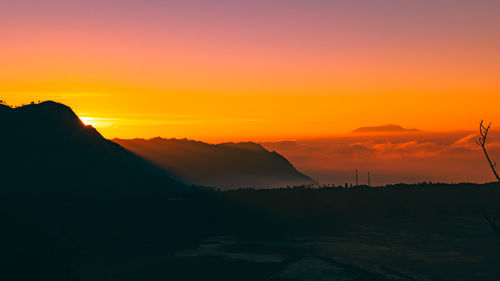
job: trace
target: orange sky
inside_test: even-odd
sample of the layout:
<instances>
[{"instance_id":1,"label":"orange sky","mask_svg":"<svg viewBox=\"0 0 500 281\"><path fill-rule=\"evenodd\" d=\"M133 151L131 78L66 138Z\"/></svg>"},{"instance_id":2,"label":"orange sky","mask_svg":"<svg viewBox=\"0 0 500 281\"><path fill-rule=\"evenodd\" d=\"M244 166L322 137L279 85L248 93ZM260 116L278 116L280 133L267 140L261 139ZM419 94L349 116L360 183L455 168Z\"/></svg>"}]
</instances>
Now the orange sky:
<instances>
[{"instance_id":1,"label":"orange sky","mask_svg":"<svg viewBox=\"0 0 500 281\"><path fill-rule=\"evenodd\" d=\"M269 140L328 136L346 132L360 126L395 123L428 131L474 130L479 119L484 118L500 124L500 52L499 1L428 1L359 1L356 6L347 1L254 1L244 4L239 1L112 1L46 1L43 6L33 0L20 0L18 4L0 4L0 98L11 104L50 99L67 104L97 128L106 137L185 137L210 141L231 140Z\"/></svg>"}]
</instances>

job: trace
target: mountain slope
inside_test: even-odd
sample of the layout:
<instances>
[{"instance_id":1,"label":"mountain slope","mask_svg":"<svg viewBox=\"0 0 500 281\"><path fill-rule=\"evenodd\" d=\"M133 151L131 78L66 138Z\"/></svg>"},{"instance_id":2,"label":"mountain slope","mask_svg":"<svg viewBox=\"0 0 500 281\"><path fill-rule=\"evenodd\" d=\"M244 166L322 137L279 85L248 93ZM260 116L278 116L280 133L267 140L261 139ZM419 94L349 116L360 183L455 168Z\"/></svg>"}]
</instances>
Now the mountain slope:
<instances>
[{"instance_id":1,"label":"mountain slope","mask_svg":"<svg viewBox=\"0 0 500 281\"><path fill-rule=\"evenodd\" d=\"M1 134L0 145L2 151L0 175L3 182L19 186L42 186L46 189L51 187L63 188L67 186L87 187L91 186L108 187L123 189L142 186L155 187L180 187L164 170L124 149L115 143L105 139L92 126L85 126L70 108L62 104L49 101L38 104L33 104L15 108L4 106L0 107L0 122Z\"/></svg>"},{"instance_id":2,"label":"mountain slope","mask_svg":"<svg viewBox=\"0 0 500 281\"><path fill-rule=\"evenodd\" d=\"M155 138L150 140L138 139L125 140L121 139L114 139L115 142L145 158L159 165L190 182L195 184L213 186L221 188L254 187L273 187L291 185L307 184L312 182L311 178L297 171L289 161L276 152L270 152L258 144L250 142L240 143L225 143L213 145L198 141L182 139L169 139Z\"/></svg>"}]
</instances>

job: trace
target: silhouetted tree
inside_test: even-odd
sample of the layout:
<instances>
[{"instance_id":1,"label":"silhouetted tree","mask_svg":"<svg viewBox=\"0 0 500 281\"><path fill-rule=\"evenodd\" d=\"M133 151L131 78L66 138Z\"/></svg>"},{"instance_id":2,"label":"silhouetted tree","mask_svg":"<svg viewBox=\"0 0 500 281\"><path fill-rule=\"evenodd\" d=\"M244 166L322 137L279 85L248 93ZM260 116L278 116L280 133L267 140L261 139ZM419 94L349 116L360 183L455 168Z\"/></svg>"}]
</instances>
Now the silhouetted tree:
<instances>
[{"instance_id":1,"label":"silhouetted tree","mask_svg":"<svg viewBox=\"0 0 500 281\"><path fill-rule=\"evenodd\" d=\"M480 135L476 142L482 149L493 172L497 180L500 181L500 178L495 168L496 164L496 162L492 162L488 154L485 146L487 139L488 133L491 126L491 122L486 126L485 127L484 122L485 121L481 120L479 129L480 131Z\"/></svg>"},{"instance_id":2,"label":"silhouetted tree","mask_svg":"<svg viewBox=\"0 0 500 281\"><path fill-rule=\"evenodd\" d=\"M496 162L492 162L488 154L485 146L487 139L488 134L492 123L491 122L486 126L485 127L484 122L482 119L479 127L480 135L476 141L476 142L482 149L491 168L497 180L500 181L500 178L495 168L496 166ZM500 228L496 223L497 219L500 217L500 213L496 214L494 218L490 217L487 211L483 209L483 215L485 219L486 219L488 223L495 232L500 235Z\"/></svg>"}]
</instances>

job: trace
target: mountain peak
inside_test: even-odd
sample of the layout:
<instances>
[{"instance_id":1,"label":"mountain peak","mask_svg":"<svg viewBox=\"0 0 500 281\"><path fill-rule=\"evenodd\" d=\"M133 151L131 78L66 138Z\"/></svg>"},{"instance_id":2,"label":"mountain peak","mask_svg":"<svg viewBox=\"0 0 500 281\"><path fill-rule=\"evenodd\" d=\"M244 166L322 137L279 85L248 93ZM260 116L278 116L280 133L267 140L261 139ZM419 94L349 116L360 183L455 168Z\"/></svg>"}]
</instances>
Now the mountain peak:
<instances>
[{"instance_id":1,"label":"mountain peak","mask_svg":"<svg viewBox=\"0 0 500 281\"><path fill-rule=\"evenodd\" d=\"M78 116L74 112L70 107L60 103L48 100L40 103L32 103L16 107L6 107L11 109L3 111L12 118L25 125L32 126L36 131L46 130L47 133L51 131L56 134L57 132L53 130L68 132L74 132L83 130L88 131L94 131L93 134L98 134L91 126L85 126Z\"/></svg>"},{"instance_id":2,"label":"mountain peak","mask_svg":"<svg viewBox=\"0 0 500 281\"><path fill-rule=\"evenodd\" d=\"M253 150L258 151L266 151L264 147L261 146L261 145L254 142L249 141L247 142L228 142L219 144L220 146L231 147L239 149Z\"/></svg>"},{"instance_id":3,"label":"mountain peak","mask_svg":"<svg viewBox=\"0 0 500 281\"><path fill-rule=\"evenodd\" d=\"M354 133L360 133L377 134L398 133L412 133L421 132L420 130L413 128L411 129L405 128L399 125L393 124L385 124L387 125L374 126L360 127L351 132Z\"/></svg>"},{"instance_id":4,"label":"mountain peak","mask_svg":"<svg viewBox=\"0 0 500 281\"><path fill-rule=\"evenodd\" d=\"M45 101L38 103L33 103L20 106L15 108L16 110L31 111L39 110L40 111L56 111L68 113L75 116L76 118L76 115L70 107L61 103L55 102L56 101L47 100L49 101Z\"/></svg>"},{"instance_id":5,"label":"mountain peak","mask_svg":"<svg viewBox=\"0 0 500 281\"><path fill-rule=\"evenodd\" d=\"M0 146L9 148L2 155L2 159L7 165L8 169L1 169L0 175L3 180L12 184L18 184L22 178L26 186L37 186L40 181L44 186L56 188L70 186L86 187L113 188L137 187L146 182L176 187L181 186L172 180L169 173L148 161L126 150L122 147L102 137L96 129L90 126L85 126L70 107L53 101L40 102L16 107L0 106L0 124L2 124L2 138L0 138Z\"/></svg>"}]
</instances>

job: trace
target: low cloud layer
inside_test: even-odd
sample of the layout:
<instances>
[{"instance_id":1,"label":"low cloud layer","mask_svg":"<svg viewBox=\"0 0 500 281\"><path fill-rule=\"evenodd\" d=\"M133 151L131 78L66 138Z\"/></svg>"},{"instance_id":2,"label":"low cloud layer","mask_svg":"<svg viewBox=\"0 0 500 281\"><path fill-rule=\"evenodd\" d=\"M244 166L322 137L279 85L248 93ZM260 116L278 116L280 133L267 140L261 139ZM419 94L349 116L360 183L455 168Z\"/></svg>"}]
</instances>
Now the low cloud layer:
<instances>
[{"instance_id":1,"label":"low cloud layer","mask_svg":"<svg viewBox=\"0 0 500 281\"><path fill-rule=\"evenodd\" d=\"M261 143L268 149L279 152L292 162L298 169L314 177L319 177L320 183L332 184L355 183L355 168L360 170L360 184L366 183L368 171L372 174L372 184L386 184L390 183L431 181L436 182L486 182L495 180L479 146L474 142L478 135L473 132L455 132L453 133L426 133L400 134L376 136L357 136L352 134L326 139L305 140ZM491 131L487 146L492 158L500 157L500 134Z\"/></svg>"}]
</instances>

